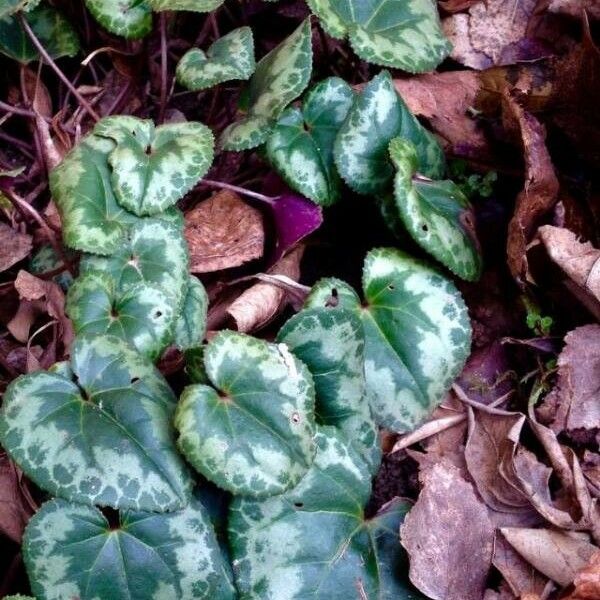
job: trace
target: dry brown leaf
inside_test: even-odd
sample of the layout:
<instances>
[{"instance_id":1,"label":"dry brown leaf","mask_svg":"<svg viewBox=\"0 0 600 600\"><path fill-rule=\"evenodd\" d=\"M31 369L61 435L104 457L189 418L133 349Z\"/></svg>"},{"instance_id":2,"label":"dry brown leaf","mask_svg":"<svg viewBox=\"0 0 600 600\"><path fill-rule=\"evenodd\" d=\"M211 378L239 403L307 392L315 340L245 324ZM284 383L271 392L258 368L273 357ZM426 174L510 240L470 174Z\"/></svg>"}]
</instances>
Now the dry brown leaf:
<instances>
[{"instance_id":1,"label":"dry brown leaf","mask_svg":"<svg viewBox=\"0 0 600 600\"><path fill-rule=\"evenodd\" d=\"M401 542L408 552L410 560L409 576L413 584L433 600L478 600L482 598L491 561L494 528L488 516L486 507L477 497L472 486L462 478L458 469L451 465L439 463L421 474L423 488L416 503L407 516L401 528Z\"/></svg>"},{"instance_id":2,"label":"dry brown leaf","mask_svg":"<svg viewBox=\"0 0 600 600\"><path fill-rule=\"evenodd\" d=\"M485 69L494 65L505 64L503 57L511 47L517 45L526 37L529 22L538 0L519 0L511 3L504 0L488 0L484 2L479 2L470 7L468 14L455 14L443 20L443 30L453 45L451 56L457 62L476 69Z\"/></svg>"},{"instance_id":3,"label":"dry brown leaf","mask_svg":"<svg viewBox=\"0 0 600 600\"><path fill-rule=\"evenodd\" d=\"M8 458L6 454L0 454L0 532L17 543L21 543L21 539L24 527L33 513L33 509L29 504L23 492L21 485L21 475L19 471L12 461Z\"/></svg>"},{"instance_id":4,"label":"dry brown leaf","mask_svg":"<svg viewBox=\"0 0 600 600\"><path fill-rule=\"evenodd\" d=\"M505 100L507 126L510 128L512 119L518 124L525 154L526 178L524 189L517 197L514 215L509 224L507 246L508 264L514 278L521 284L531 280L526 253L528 245L535 231L538 220L554 206L559 189L559 183L554 170L551 159L545 144L545 129L535 117L525 111L515 98L507 92Z\"/></svg>"},{"instance_id":5,"label":"dry brown leaf","mask_svg":"<svg viewBox=\"0 0 600 600\"><path fill-rule=\"evenodd\" d=\"M452 13L466 10L478 2L483 0L439 0L438 4L445 12Z\"/></svg>"},{"instance_id":6,"label":"dry brown leaf","mask_svg":"<svg viewBox=\"0 0 600 600\"><path fill-rule=\"evenodd\" d=\"M575 234L567 229L547 225L538 228L538 236L542 242L549 256L561 269L585 296L586 301L581 294L577 294L578 298L595 313L600 313L600 250L594 248L590 242L580 242ZM569 286L570 291L574 291L573 287Z\"/></svg>"},{"instance_id":7,"label":"dry brown leaf","mask_svg":"<svg viewBox=\"0 0 600 600\"><path fill-rule=\"evenodd\" d=\"M600 498L600 454L586 450L584 453L582 465L581 465L584 476L587 480L590 491L596 498Z\"/></svg>"},{"instance_id":8,"label":"dry brown leaf","mask_svg":"<svg viewBox=\"0 0 600 600\"><path fill-rule=\"evenodd\" d=\"M501 534L497 534L495 540L494 545L493 564L502 575L514 594L518 597L528 594L540 595L543 591L548 580L517 553Z\"/></svg>"},{"instance_id":9,"label":"dry brown leaf","mask_svg":"<svg viewBox=\"0 0 600 600\"><path fill-rule=\"evenodd\" d=\"M600 551L597 551L591 558L588 564L577 573L573 582L575 590L563 598L563 600L598 600L600 597Z\"/></svg>"},{"instance_id":10,"label":"dry brown leaf","mask_svg":"<svg viewBox=\"0 0 600 600\"><path fill-rule=\"evenodd\" d=\"M194 273L207 273L239 266L247 262L262 257L264 249L264 232L262 216L258 210L248 205L236 194L224 189L185 214L185 233L190 253L190 270Z\"/></svg>"},{"instance_id":11,"label":"dry brown leaf","mask_svg":"<svg viewBox=\"0 0 600 600\"><path fill-rule=\"evenodd\" d=\"M565 345L558 359L558 377L555 400L558 404L552 429L559 434L562 430L572 432L579 429L596 430L600 428L600 325L586 325L569 332L565 337Z\"/></svg>"},{"instance_id":12,"label":"dry brown leaf","mask_svg":"<svg viewBox=\"0 0 600 600\"><path fill-rule=\"evenodd\" d=\"M55 282L42 280L21 269L17 276L14 285L22 301L19 310L7 327L14 337L20 341L27 342L30 328L37 315L45 313L57 321L60 329L60 337L65 347L69 347L74 337L72 324L65 314L65 299L63 291Z\"/></svg>"},{"instance_id":13,"label":"dry brown leaf","mask_svg":"<svg viewBox=\"0 0 600 600\"><path fill-rule=\"evenodd\" d=\"M528 562L535 568L549 578L563 586L567 585L573 581L577 573L587 565L597 548L587 540L585 536L578 536L555 530L545 529L515 528L502 528L500 531L510 545Z\"/></svg>"},{"instance_id":14,"label":"dry brown leaf","mask_svg":"<svg viewBox=\"0 0 600 600\"><path fill-rule=\"evenodd\" d=\"M446 143L447 149L455 155L466 156L483 159L490 154L485 134L469 111L474 105L481 86L478 73L471 71L455 71L451 72L425 74L405 79L394 79L395 87L413 113L427 119L432 128Z\"/></svg>"},{"instance_id":15,"label":"dry brown leaf","mask_svg":"<svg viewBox=\"0 0 600 600\"><path fill-rule=\"evenodd\" d=\"M0 247L2 250L0 253L0 272L4 271L20 261L27 257L32 248L32 239L30 235L18 232L5 223L0 222Z\"/></svg>"},{"instance_id":16,"label":"dry brown leaf","mask_svg":"<svg viewBox=\"0 0 600 600\"><path fill-rule=\"evenodd\" d=\"M261 282L254 285L241 294L228 308L227 312L233 320L238 331L248 333L261 329L275 318L291 301L289 294L283 286L272 283L265 283ZM269 270L269 274L274 275L284 276L298 282L300 275L300 264L304 251L304 246L300 245L282 258Z\"/></svg>"}]
</instances>

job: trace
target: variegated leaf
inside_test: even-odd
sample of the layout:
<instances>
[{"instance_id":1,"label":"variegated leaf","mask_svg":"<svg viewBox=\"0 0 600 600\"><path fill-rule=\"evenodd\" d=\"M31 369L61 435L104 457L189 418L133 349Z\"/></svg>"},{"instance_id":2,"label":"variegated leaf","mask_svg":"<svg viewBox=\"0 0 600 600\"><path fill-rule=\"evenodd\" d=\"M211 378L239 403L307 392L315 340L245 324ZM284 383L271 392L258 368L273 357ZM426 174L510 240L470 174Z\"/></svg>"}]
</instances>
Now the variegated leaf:
<instances>
[{"instance_id":1,"label":"variegated leaf","mask_svg":"<svg viewBox=\"0 0 600 600\"><path fill-rule=\"evenodd\" d=\"M443 34L436 5L432 0L348 0L341 2L334 0L307 0L311 9L320 19L327 32L334 37L341 38L348 37L353 48L363 60L383 66L402 69L413 73L429 71L435 68L449 53L451 48L450 44Z\"/></svg>"},{"instance_id":2,"label":"variegated leaf","mask_svg":"<svg viewBox=\"0 0 600 600\"><path fill-rule=\"evenodd\" d=\"M38 251L33 255L30 261L28 270L35 275L42 275L57 271L63 264L62 260L51 245L47 244L40 247ZM66 269L54 275L51 279L60 286L66 292L73 281L73 277ZM76 256L67 250L67 256L70 260Z\"/></svg>"},{"instance_id":3,"label":"variegated leaf","mask_svg":"<svg viewBox=\"0 0 600 600\"><path fill-rule=\"evenodd\" d=\"M118 203L129 211L139 216L153 216L173 205L189 191L204 175L212 165L214 140L209 128L198 122L172 123L155 127L152 121L128 116L105 117L94 127L94 134L114 140L116 146L107 157L112 170L111 183Z\"/></svg>"},{"instance_id":4,"label":"variegated leaf","mask_svg":"<svg viewBox=\"0 0 600 600\"><path fill-rule=\"evenodd\" d=\"M334 149L335 162L342 177L354 191L364 194L382 194L391 186L394 173L394 168L389 158L388 149L391 139L400 136L410 141L416 146L419 163L419 173L432 178L442 177L445 170L445 161L443 151L434 136L419 124L395 90L390 74L386 71L382 71L366 85L361 94L357 95L347 117L336 138Z\"/></svg>"},{"instance_id":5,"label":"variegated leaf","mask_svg":"<svg viewBox=\"0 0 600 600\"><path fill-rule=\"evenodd\" d=\"M193 91L203 90L224 82L232 80L246 80L253 74L255 67L253 31L248 27L241 27L220 38L211 45L205 53L200 49L194 48L186 52L178 64L176 70L176 77L179 84Z\"/></svg>"},{"instance_id":6,"label":"variegated leaf","mask_svg":"<svg viewBox=\"0 0 600 600\"><path fill-rule=\"evenodd\" d=\"M139 39L148 34L152 28L152 14L151 7L147 0L84 0L87 7L94 18L109 32L130 39Z\"/></svg>"},{"instance_id":7,"label":"variegated leaf","mask_svg":"<svg viewBox=\"0 0 600 600\"><path fill-rule=\"evenodd\" d=\"M413 143L396 137L390 144L390 155L396 169L394 184L394 203L397 215L416 242L443 264L460 277L469 281L477 280L481 273L482 261L474 225L474 212L468 200L457 185L450 180L436 181L418 176L418 159Z\"/></svg>"},{"instance_id":8,"label":"variegated leaf","mask_svg":"<svg viewBox=\"0 0 600 600\"><path fill-rule=\"evenodd\" d=\"M49 179L51 191L60 213L64 240L69 247L79 250L104 255L111 254L121 247L126 240L126 234L130 225L139 222L139 218L125 210L118 204L112 189L110 169L108 163L108 154L115 148L115 143L111 140L93 135L89 135L70 151L59 165L51 171ZM182 222L182 217L174 207L159 217L168 221Z\"/></svg>"},{"instance_id":9,"label":"variegated leaf","mask_svg":"<svg viewBox=\"0 0 600 600\"><path fill-rule=\"evenodd\" d=\"M178 316L175 325L174 339L175 343L180 349L185 350L199 346L202 342L205 333L208 304L208 296L200 280L193 276L190 276L186 294L182 310Z\"/></svg>"},{"instance_id":10,"label":"variegated leaf","mask_svg":"<svg viewBox=\"0 0 600 600\"><path fill-rule=\"evenodd\" d=\"M316 415L319 423L338 427L359 450L369 467L371 474L377 471L381 457L377 428L373 419L366 392L364 369L364 334L360 318L349 310L324 308L304 309L288 321L277 335L277 342L285 343L293 354L306 364L314 379L316 398Z\"/></svg>"},{"instance_id":11,"label":"variegated leaf","mask_svg":"<svg viewBox=\"0 0 600 600\"><path fill-rule=\"evenodd\" d=\"M0 413L0 443L12 458L37 485L53 494L77 502L137 510L164 511L179 509L187 504L192 484L190 474L176 450L171 420L175 405L175 399L167 383L149 360L141 356L120 339L110 336L97 336L92 338L80 337L73 344L70 371L63 366L55 373L39 371L14 380L7 389Z\"/></svg>"},{"instance_id":12,"label":"variegated leaf","mask_svg":"<svg viewBox=\"0 0 600 600\"><path fill-rule=\"evenodd\" d=\"M261 501L236 497L232 503L229 522L229 535L237 589L244 600L283 599L289 600L355 598L390 600L412 600L423 597L409 589L407 560L398 540L398 531L409 504L397 499L384 508L383 512L371 519L366 518L363 510L371 491L369 471L360 457L336 429L323 426L316 437L318 449L313 465L297 486L285 494Z\"/></svg>"},{"instance_id":13,"label":"variegated leaf","mask_svg":"<svg viewBox=\"0 0 600 600\"><path fill-rule=\"evenodd\" d=\"M149 1L154 11L191 11L203 13L211 12L221 6L224 2L224 0L149 0Z\"/></svg>"},{"instance_id":14,"label":"variegated leaf","mask_svg":"<svg viewBox=\"0 0 600 600\"><path fill-rule=\"evenodd\" d=\"M107 257L87 255L82 258L79 269L84 273L93 270L108 273L116 283L118 291L125 291L137 283L144 282L157 285L174 299L174 305L177 309L184 301L188 283L188 265L189 261L187 246L180 226L156 218L139 220L140 221L128 230L126 239L119 249Z\"/></svg>"},{"instance_id":15,"label":"variegated leaf","mask_svg":"<svg viewBox=\"0 0 600 600\"><path fill-rule=\"evenodd\" d=\"M55 59L65 56L73 57L79 52L80 46L78 35L69 21L58 11L54 7L46 5L39 6L35 3L29 3L29 12L24 14L26 20L50 56ZM39 58L39 53L16 17L5 16L3 19L0 15L0 52L13 59L25 64Z\"/></svg>"},{"instance_id":16,"label":"variegated leaf","mask_svg":"<svg viewBox=\"0 0 600 600\"><path fill-rule=\"evenodd\" d=\"M40 0L0 0L0 20L6 17L14 14L20 11L30 11L39 5Z\"/></svg>"},{"instance_id":17,"label":"variegated leaf","mask_svg":"<svg viewBox=\"0 0 600 600\"><path fill-rule=\"evenodd\" d=\"M323 280L314 287L306 302L308 307L332 305L351 309L361 316L365 335L365 371L367 388L374 417L383 427L400 432L409 431L419 424L444 397L453 381L459 374L470 352L470 324L465 304L452 282L424 263L394 249L377 249L367 253L363 273L364 304L351 287L339 280Z\"/></svg>"},{"instance_id":18,"label":"variegated leaf","mask_svg":"<svg viewBox=\"0 0 600 600\"><path fill-rule=\"evenodd\" d=\"M297 483L312 462L315 449L313 439L315 430L314 413L314 390L312 378L305 366L288 351L285 345L270 344L243 334L221 331L207 346L204 353L204 362L207 375L214 387L199 384L186 387L177 408L175 425L179 432L178 446L190 463L208 479L232 493L261 497L281 493Z\"/></svg>"},{"instance_id":19,"label":"variegated leaf","mask_svg":"<svg viewBox=\"0 0 600 600\"><path fill-rule=\"evenodd\" d=\"M67 296L66 310L73 323L76 335L114 335L128 342L142 354L153 360L159 358L162 352L171 341L176 318L171 297L158 286L144 282L133 285L124 292L117 291L115 283L108 274L97 271L91 271L79 277L72 285Z\"/></svg>"},{"instance_id":20,"label":"variegated leaf","mask_svg":"<svg viewBox=\"0 0 600 600\"><path fill-rule=\"evenodd\" d=\"M44 504L27 526L24 537L23 554L33 592L42 600L64 600L74 598L81 600L233 600L235 593L231 583L207 512L198 499L193 499L183 511L166 514L127 511L120 514L118 525L111 525L99 509L60 500L53 500Z\"/></svg>"},{"instance_id":21,"label":"variegated leaf","mask_svg":"<svg viewBox=\"0 0 600 600\"><path fill-rule=\"evenodd\" d=\"M286 107L306 89L312 73L312 36L310 19L306 19L291 35L259 61L254 74L250 80L247 92L248 110L246 117L230 126L223 132L220 143L224 149L238 151L253 148L265 142L273 126Z\"/></svg>"},{"instance_id":22,"label":"variegated leaf","mask_svg":"<svg viewBox=\"0 0 600 600\"><path fill-rule=\"evenodd\" d=\"M185 371L190 381L194 383L210 384L204 364L204 353L206 346L200 345L188 349L184 351L185 363Z\"/></svg>"},{"instance_id":23,"label":"variegated leaf","mask_svg":"<svg viewBox=\"0 0 600 600\"><path fill-rule=\"evenodd\" d=\"M267 155L271 163L278 172L293 189L321 205L331 205L339 199L341 182L335 167L333 157L333 145L338 131L344 121L352 103L354 94L350 86L340 78L332 77L321 82L310 91L300 109L294 107L286 109L269 136L266 146Z\"/></svg>"},{"instance_id":24,"label":"variegated leaf","mask_svg":"<svg viewBox=\"0 0 600 600\"><path fill-rule=\"evenodd\" d=\"M4 596L3 600L36 600L34 597L17 594L18 595L14 595Z\"/></svg>"}]
</instances>

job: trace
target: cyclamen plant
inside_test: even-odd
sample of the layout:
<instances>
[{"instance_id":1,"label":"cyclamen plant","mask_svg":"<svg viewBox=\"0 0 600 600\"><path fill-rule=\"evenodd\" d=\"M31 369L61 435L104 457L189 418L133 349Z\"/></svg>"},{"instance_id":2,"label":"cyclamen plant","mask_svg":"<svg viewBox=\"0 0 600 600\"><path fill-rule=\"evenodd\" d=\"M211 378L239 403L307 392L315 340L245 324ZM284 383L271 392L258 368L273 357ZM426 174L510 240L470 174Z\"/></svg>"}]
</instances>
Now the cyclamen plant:
<instances>
[{"instance_id":1,"label":"cyclamen plant","mask_svg":"<svg viewBox=\"0 0 600 600\"><path fill-rule=\"evenodd\" d=\"M314 286L303 309L283 325L273 343L232 331L220 332L204 345L208 299L201 282L190 275L182 215L175 204L205 176L213 160L214 142L211 131L200 123L158 125L129 115L103 118L51 173L50 186L61 216L65 245L82 253L79 278L68 282L67 309L77 335L68 361L17 379L8 386L0 413L0 443L29 478L52 496L28 523L22 552L34 595L40 600L250 598L423 598L408 583L406 560L397 533L410 504L397 498L371 517L364 512L381 459L379 426L405 433L419 424L442 399L468 358L471 333L466 307L452 281L430 265L393 248L376 248L365 256L362 297L343 280L323 279ZM177 68L178 82L195 90L233 79L249 79L246 113L221 134L220 150L243 150L263 145L268 160L292 188L325 207L341 199L344 183L357 193L376 197L391 228L403 228L429 253L463 279L477 279L481 265L469 201L445 175L444 155L436 140L407 109L385 70L358 92L336 77L315 84L299 106L289 106L307 89L313 72L310 18L255 65L252 33L247 27L233 31L206 50L188 51ZM402 40L404 19L373 18L383 7L399 9L400 2L366 1L360 12L329 2L308 2L331 35L348 38L358 54L379 64L422 70L429 68L448 51L427 0L402 3L401 16L418 16L418 31L409 38L420 45L413 55ZM151 10L213 10L220 1L153 0L136 2L118 13L110 1L88 0L91 12L108 30L134 38L146 34ZM154 363L170 345L184 350L190 382L178 399ZM45 252L34 259L40 270L51 270L52 255Z\"/></svg>"}]
</instances>

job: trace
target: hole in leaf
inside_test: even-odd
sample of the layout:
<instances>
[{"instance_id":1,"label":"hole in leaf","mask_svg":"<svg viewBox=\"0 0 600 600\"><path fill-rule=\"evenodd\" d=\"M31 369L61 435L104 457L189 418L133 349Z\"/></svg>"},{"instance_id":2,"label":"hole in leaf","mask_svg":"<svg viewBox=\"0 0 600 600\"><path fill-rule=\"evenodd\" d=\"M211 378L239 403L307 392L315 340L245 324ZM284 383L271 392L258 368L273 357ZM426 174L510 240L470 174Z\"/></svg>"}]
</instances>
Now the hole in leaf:
<instances>
[{"instance_id":1,"label":"hole in leaf","mask_svg":"<svg viewBox=\"0 0 600 600\"><path fill-rule=\"evenodd\" d=\"M145 149L145 154L147 155L151 155L152 153L152 149L151 145L147 145Z\"/></svg>"},{"instance_id":2,"label":"hole in leaf","mask_svg":"<svg viewBox=\"0 0 600 600\"><path fill-rule=\"evenodd\" d=\"M163 311L157 310L155 313L154 317L157 318L161 317L163 313L161 312Z\"/></svg>"},{"instance_id":3,"label":"hole in leaf","mask_svg":"<svg viewBox=\"0 0 600 600\"><path fill-rule=\"evenodd\" d=\"M389 290L393 290L395 289L395 285L393 284L389 284L388 287Z\"/></svg>"},{"instance_id":4,"label":"hole in leaf","mask_svg":"<svg viewBox=\"0 0 600 600\"><path fill-rule=\"evenodd\" d=\"M425 224L423 224L421 228L424 232L428 232L428 230L429 230L427 225Z\"/></svg>"},{"instance_id":5,"label":"hole in leaf","mask_svg":"<svg viewBox=\"0 0 600 600\"><path fill-rule=\"evenodd\" d=\"M132 385L136 383L140 380L139 377L133 377L132 379L131 377L130 384L132 384Z\"/></svg>"},{"instance_id":6,"label":"hole in leaf","mask_svg":"<svg viewBox=\"0 0 600 600\"><path fill-rule=\"evenodd\" d=\"M334 307L338 306L339 302L338 296L338 292L336 288L332 288L330 297L327 300L325 304L326 307Z\"/></svg>"},{"instance_id":7,"label":"hole in leaf","mask_svg":"<svg viewBox=\"0 0 600 600\"><path fill-rule=\"evenodd\" d=\"M303 508L304 504L301 502L295 502L294 505L297 508Z\"/></svg>"},{"instance_id":8,"label":"hole in leaf","mask_svg":"<svg viewBox=\"0 0 600 600\"><path fill-rule=\"evenodd\" d=\"M294 412L291 417L292 422L295 423L299 423L300 421L300 415L296 412Z\"/></svg>"}]
</instances>

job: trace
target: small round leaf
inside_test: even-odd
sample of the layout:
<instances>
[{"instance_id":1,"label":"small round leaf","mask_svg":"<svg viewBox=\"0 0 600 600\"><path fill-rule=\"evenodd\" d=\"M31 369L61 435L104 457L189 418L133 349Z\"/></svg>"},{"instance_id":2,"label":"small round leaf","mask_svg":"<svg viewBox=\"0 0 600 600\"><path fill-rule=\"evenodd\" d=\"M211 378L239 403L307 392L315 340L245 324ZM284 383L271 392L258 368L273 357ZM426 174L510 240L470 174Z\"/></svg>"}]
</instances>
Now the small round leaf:
<instances>
[{"instance_id":1,"label":"small round leaf","mask_svg":"<svg viewBox=\"0 0 600 600\"><path fill-rule=\"evenodd\" d=\"M114 34L130 39L139 39L148 34L152 28L152 15L151 8L146 0L85 0L85 4L93 16L105 29Z\"/></svg>"},{"instance_id":2,"label":"small round leaf","mask_svg":"<svg viewBox=\"0 0 600 600\"><path fill-rule=\"evenodd\" d=\"M0 442L13 459L36 484L53 494L81 503L149 511L163 511L179 509L187 504L192 484L189 473L176 449L171 420L175 405L175 399L167 383L153 365L118 338L110 336L98 336L93 338L79 337L72 346L71 372L63 366L55 373L40 371L17 378L7 388L0 414Z\"/></svg>"},{"instance_id":3,"label":"small round leaf","mask_svg":"<svg viewBox=\"0 0 600 600\"><path fill-rule=\"evenodd\" d=\"M237 494L262 497L280 493L295 485L311 464L314 454L314 388L310 374L304 365L289 353L285 345L270 344L243 334L221 331L207 346L204 352L204 361L207 375L215 388L199 384L186 387L177 408L175 425L179 432L178 445L188 460L199 472L222 488Z\"/></svg>"},{"instance_id":4,"label":"small round leaf","mask_svg":"<svg viewBox=\"0 0 600 600\"><path fill-rule=\"evenodd\" d=\"M155 361L171 341L175 320L175 313L171 297L156 285L145 283L135 284L124 292L118 292L111 277L103 272L91 271L79 277L73 284L68 292L66 307L68 315L71 319L77 335L114 335L128 342L140 352Z\"/></svg>"},{"instance_id":5,"label":"small round leaf","mask_svg":"<svg viewBox=\"0 0 600 600\"><path fill-rule=\"evenodd\" d=\"M210 46L206 53L199 49L194 48L186 52L178 64L176 70L176 77L179 84L191 90L196 91L209 88L221 83L232 80L247 80L255 70L254 43L252 31L249 27L241 27L220 38Z\"/></svg>"},{"instance_id":6,"label":"small round leaf","mask_svg":"<svg viewBox=\"0 0 600 600\"><path fill-rule=\"evenodd\" d=\"M204 176L212 164L214 140L210 129L201 123L191 122L166 124L155 127L152 121L119 116L105 118L94 127L94 134L115 140L116 146L107 156L112 169L111 182L118 203L129 211L139 216L149 216L156 215L176 203Z\"/></svg>"},{"instance_id":7,"label":"small round leaf","mask_svg":"<svg viewBox=\"0 0 600 600\"><path fill-rule=\"evenodd\" d=\"M25 531L23 553L32 589L39 598L46 600L65 600L72 597L81 600L146 600L150 599L211 600L232 600L235 596L207 511L198 500L192 499L188 507L176 513L160 514L145 512L125 512L120 514L118 526L112 526L98 509L61 500L46 502L30 521Z\"/></svg>"}]
</instances>

